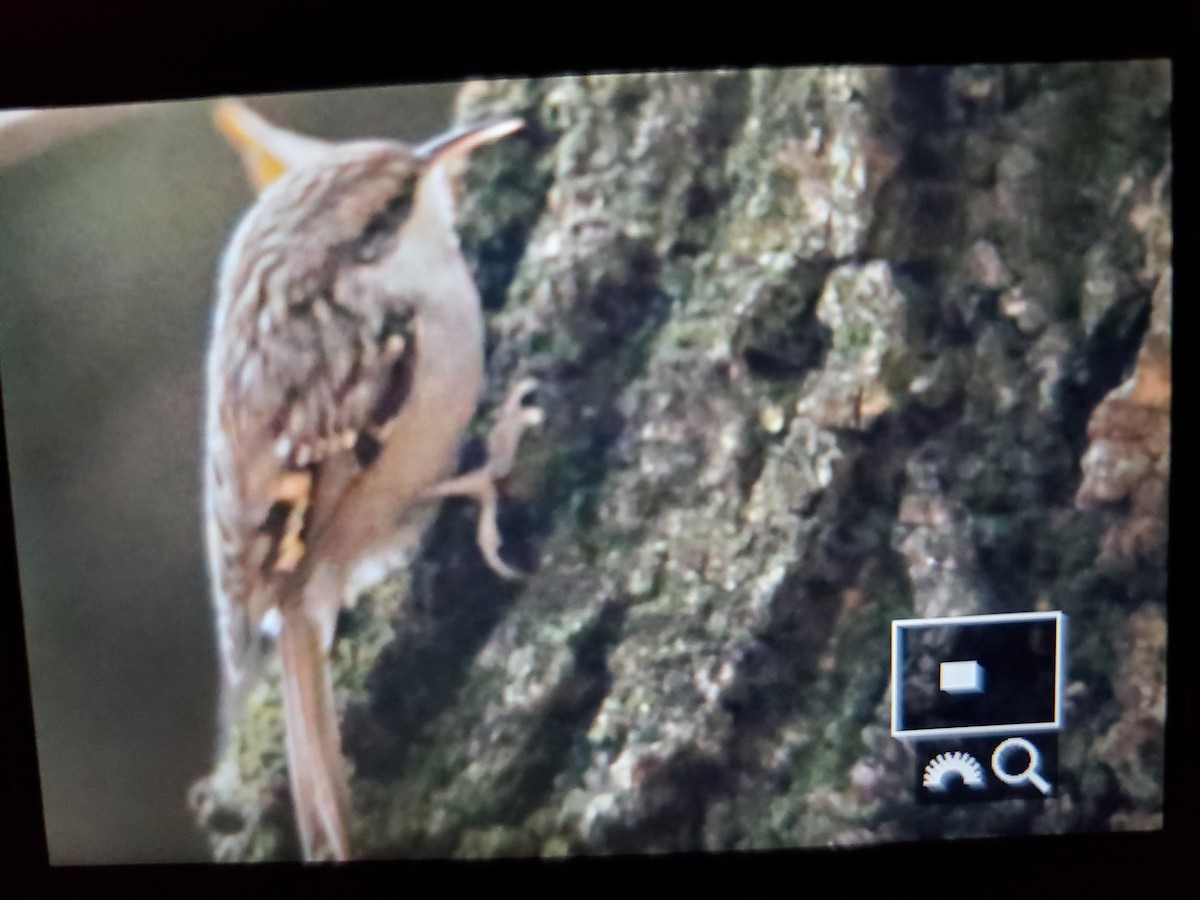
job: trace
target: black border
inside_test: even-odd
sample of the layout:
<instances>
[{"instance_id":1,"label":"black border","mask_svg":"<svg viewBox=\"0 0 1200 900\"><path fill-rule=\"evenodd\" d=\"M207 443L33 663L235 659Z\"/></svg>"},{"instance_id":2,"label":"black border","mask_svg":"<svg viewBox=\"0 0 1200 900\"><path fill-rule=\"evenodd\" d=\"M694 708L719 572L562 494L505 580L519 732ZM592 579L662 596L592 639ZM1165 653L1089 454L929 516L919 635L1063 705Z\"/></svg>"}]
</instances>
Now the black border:
<instances>
[{"instance_id":1,"label":"black border","mask_svg":"<svg viewBox=\"0 0 1200 900\"><path fill-rule=\"evenodd\" d=\"M1175 329L1187 337L1195 333L1195 234L1190 213L1197 186L1190 160L1196 158L1192 65L1184 52L1190 36L1200 32L1200 14L1142 3L1105 15L1092 6L1061 22L1051 21L1049 9L958 5L948 10L893 9L892 22L855 6L824 12L808 5L681 7L669 12L611 6L495 7L486 16L458 5L275 2L157 5L147 0L120 0L101 4L54 3L5 9L0 34L0 107L84 104L456 79L468 76L813 63L909 64L1171 57L1175 64L1174 125L1175 302ZM842 894L868 889L881 896L948 890L961 896L1191 896L1200 880L1191 857L1199 847L1196 703L1198 633L1188 524L1197 497L1189 462L1197 458L1190 413L1199 408L1187 351L1175 357L1172 447L1166 804L1164 832L991 839L749 854L533 861L359 863L337 868L305 868L298 865L48 867L15 557L7 453L0 437L0 732L0 894L47 896L116 892L134 896L205 895L224 890L243 896L328 895L328 890L403 893L483 888L491 892L676 887L759 891L776 887L800 895L833 886Z\"/></svg>"}]
</instances>

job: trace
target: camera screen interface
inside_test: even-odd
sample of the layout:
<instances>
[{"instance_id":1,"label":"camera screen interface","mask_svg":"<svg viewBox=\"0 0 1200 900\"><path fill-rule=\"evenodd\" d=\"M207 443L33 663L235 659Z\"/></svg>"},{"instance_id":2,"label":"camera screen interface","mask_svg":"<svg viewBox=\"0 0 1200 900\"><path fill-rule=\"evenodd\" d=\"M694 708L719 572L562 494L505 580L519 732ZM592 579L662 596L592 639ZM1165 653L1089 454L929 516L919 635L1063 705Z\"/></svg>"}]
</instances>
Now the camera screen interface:
<instances>
[{"instance_id":1,"label":"camera screen interface","mask_svg":"<svg viewBox=\"0 0 1200 900\"><path fill-rule=\"evenodd\" d=\"M992 836L1162 828L1171 364L1171 68L1148 61L909 68L831 67L567 76L0 113L0 371L46 828L52 863L557 856L804 848Z\"/></svg>"}]
</instances>

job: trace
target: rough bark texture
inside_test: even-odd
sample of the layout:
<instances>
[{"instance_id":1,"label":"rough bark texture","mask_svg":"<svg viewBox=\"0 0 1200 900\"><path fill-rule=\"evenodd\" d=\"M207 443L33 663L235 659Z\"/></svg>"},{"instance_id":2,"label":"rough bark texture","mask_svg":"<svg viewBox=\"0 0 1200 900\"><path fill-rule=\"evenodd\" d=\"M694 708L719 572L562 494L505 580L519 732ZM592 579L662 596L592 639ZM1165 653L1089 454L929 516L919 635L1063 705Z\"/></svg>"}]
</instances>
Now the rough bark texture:
<instances>
[{"instance_id":1,"label":"rough bark texture","mask_svg":"<svg viewBox=\"0 0 1200 900\"><path fill-rule=\"evenodd\" d=\"M502 519L508 557L534 570L523 584L501 583L479 561L470 504L447 503L419 561L362 599L341 623L334 661L357 814L353 839L362 856L475 856L769 848L947 836L1157 827L1161 818L1164 697L1166 488L1170 385L1170 68L1160 63L901 70L840 69L589 77L466 85L459 99L461 117L515 112L531 122L525 136L482 154L466 177L461 230L489 312L489 404L521 374L540 378L547 425L525 444ZM1062 608L1071 618L1071 676L1059 795L1049 802L922 808L911 801L912 756L888 731L889 622L892 618ZM192 799L218 859L269 859L294 855L276 683L260 685L211 777Z\"/></svg>"}]
</instances>

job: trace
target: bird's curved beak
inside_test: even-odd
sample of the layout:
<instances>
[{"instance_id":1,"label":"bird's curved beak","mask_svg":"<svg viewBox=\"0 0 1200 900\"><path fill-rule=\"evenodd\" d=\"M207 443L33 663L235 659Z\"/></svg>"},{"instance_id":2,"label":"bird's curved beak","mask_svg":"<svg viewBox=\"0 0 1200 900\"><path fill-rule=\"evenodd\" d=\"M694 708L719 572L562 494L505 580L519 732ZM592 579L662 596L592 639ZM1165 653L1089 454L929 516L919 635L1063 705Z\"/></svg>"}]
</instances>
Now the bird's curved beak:
<instances>
[{"instance_id":1,"label":"bird's curved beak","mask_svg":"<svg viewBox=\"0 0 1200 900\"><path fill-rule=\"evenodd\" d=\"M258 193L287 171L319 158L331 147L327 142L297 134L270 123L239 100L227 99L218 102L214 111L214 123L241 156L250 181Z\"/></svg>"},{"instance_id":2,"label":"bird's curved beak","mask_svg":"<svg viewBox=\"0 0 1200 900\"><path fill-rule=\"evenodd\" d=\"M447 227L453 228L455 208L461 186L460 179L468 156L472 150L505 137L524 127L524 121L518 118L509 118L459 126L416 147L413 152L423 170L415 204L413 219L420 219L423 213L433 214Z\"/></svg>"},{"instance_id":3,"label":"bird's curved beak","mask_svg":"<svg viewBox=\"0 0 1200 900\"><path fill-rule=\"evenodd\" d=\"M418 158L430 165L454 162L463 159L472 151L481 146L501 139L523 128L525 124L523 120L518 118L509 118L459 126L419 146L415 152Z\"/></svg>"}]
</instances>

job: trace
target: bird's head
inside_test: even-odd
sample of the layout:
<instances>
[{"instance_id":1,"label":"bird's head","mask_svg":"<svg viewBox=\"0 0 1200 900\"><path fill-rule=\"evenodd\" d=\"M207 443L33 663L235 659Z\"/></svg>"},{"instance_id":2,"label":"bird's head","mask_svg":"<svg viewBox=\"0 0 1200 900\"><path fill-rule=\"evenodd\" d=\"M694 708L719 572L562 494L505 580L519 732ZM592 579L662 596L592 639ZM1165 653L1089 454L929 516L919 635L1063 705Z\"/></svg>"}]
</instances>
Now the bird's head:
<instances>
[{"instance_id":1,"label":"bird's head","mask_svg":"<svg viewBox=\"0 0 1200 900\"><path fill-rule=\"evenodd\" d=\"M249 179L256 192L260 193L287 172L323 161L337 146L345 146L299 134L273 124L238 100L227 99L217 102L214 114L215 124L241 156ZM407 148L416 167L429 172L443 168L452 175L472 150L507 136L523 127L524 122L516 117L458 126L416 147Z\"/></svg>"},{"instance_id":2,"label":"bird's head","mask_svg":"<svg viewBox=\"0 0 1200 900\"><path fill-rule=\"evenodd\" d=\"M391 271L406 277L436 250L452 245L457 253L457 239L453 236L456 176L471 151L518 131L525 124L516 117L459 126L416 147L396 141L369 140L335 143L304 136L272 124L238 100L222 100L215 106L215 123L238 151L259 199L239 238L253 250L255 244L268 244L286 234L314 265L333 254L368 267L386 262Z\"/></svg>"}]
</instances>

